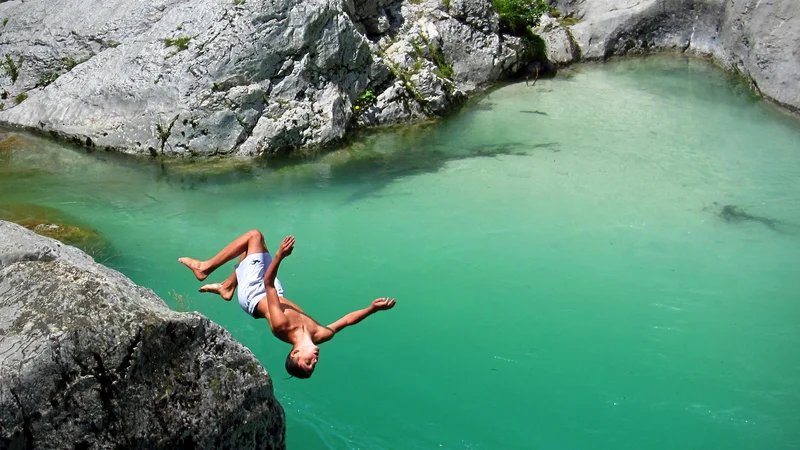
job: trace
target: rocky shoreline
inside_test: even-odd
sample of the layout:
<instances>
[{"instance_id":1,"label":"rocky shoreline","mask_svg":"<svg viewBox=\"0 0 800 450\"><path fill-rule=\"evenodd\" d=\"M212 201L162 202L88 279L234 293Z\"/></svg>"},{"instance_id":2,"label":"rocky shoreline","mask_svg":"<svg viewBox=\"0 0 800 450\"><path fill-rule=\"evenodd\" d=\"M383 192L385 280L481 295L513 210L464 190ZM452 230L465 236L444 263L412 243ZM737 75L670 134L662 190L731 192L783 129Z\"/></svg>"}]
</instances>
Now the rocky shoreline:
<instances>
[{"instance_id":1,"label":"rocky shoreline","mask_svg":"<svg viewBox=\"0 0 800 450\"><path fill-rule=\"evenodd\" d=\"M440 115L459 105L470 93L518 71L526 63L521 39L499 35L497 18L489 2L464 0L440 1L348 0L296 0L277 3L265 0L226 0L131 2L116 0L106 2L54 0L0 2L1 35L0 56L5 56L6 77L0 78L0 90L5 98L0 121L29 129L37 129L86 146L111 149L125 153L179 157L194 156L253 156L333 143L354 127L413 121Z\"/></svg>"},{"instance_id":2,"label":"rocky shoreline","mask_svg":"<svg viewBox=\"0 0 800 450\"><path fill-rule=\"evenodd\" d=\"M744 77L761 96L791 111L800 112L800 60L797 43L800 36L800 3L774 0L768 1L738 0L551 0L552 4L565 16L571 17L574 23L568 27L574 42L580 50L580 61L601 61L615 55L634 55L657 51L668 51L711 57L720 66Z\"/></svg>"},{"instance_id":3,"label":"rocky shoreline","mask_svg":"<svg viewBox=\"0 0 800 450\"><path fill-rule=\"evenodd\" d=\"M162 0L146 3L51 0L0 2L0 54L6 77L0 77L3 107L0 114L1 123L47 133L80 145L133 154L174 157L235 156L250 157L336 143L355 128L423 120L443 115L460 106L467 96L508 77L584 61L603 60L615 55L670 51L712 56L722 67L743 75L762 96L796 112L800 109L800 62L796 56L800 3L741 0L551 0L554 18L545 16L535 32L543 38L549 63L533 62L521 38L502 34L490 1L464 0L292 0L279 4L264 0Z\"/></svg>"}]
</instances>

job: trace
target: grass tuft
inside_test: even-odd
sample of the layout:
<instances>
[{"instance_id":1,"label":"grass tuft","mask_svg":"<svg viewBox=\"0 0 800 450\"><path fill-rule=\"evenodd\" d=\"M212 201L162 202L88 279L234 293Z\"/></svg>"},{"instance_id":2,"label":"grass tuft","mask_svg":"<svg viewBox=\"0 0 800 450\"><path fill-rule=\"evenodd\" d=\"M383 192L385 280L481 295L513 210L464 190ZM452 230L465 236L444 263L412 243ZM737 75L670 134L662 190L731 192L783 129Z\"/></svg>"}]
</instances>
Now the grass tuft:
<instances>
[{"instance_id":1,"label":"grass tuft","mask_svg":"<svg viewBox=\"0 0 800 450\"><path fill-rule=\"evenodd\" d=\"M176 38L165 38L164 43L166 47L176 47L178 51L182 51L188 49L189 43L192 38L188 36L181 36Z\"/></svg>"}]
</instances>

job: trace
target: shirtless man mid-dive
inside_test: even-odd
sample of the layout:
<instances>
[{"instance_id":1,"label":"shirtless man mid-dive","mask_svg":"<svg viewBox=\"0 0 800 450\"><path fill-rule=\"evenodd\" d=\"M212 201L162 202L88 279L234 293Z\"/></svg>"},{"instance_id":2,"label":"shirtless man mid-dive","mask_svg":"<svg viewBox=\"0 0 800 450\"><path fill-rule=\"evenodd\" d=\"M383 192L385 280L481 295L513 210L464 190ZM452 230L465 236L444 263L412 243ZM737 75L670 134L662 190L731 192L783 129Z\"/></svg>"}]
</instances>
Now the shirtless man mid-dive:
<instances>
[{"instance_id":1,"label":"shirtless man mid-dive","mask_svg":"<svg viewBox=\"0 0 800 450\"><path fill-rule=\"evenodd\" d=\"M288 373L298 378L307 378L311 376L318 360L319 350L318 345L331 340L336 333L347 327L358 323L368 316L378 311L392 309L396 300L388 298L377 298L366 308L352 312L327 326L319 324L294 303L283 297L283 289L276 276L282 260L291 254L294 248L295 238L289 235L283 240L273 260L268 251L262 233L252 229L232 242L211 259L204 261L183 257L177 260L192 270L198 280L203 281L217 268L236 257L241 257L232 275L222 283L208 284L200 288L201 292L216 293L230 301L237 286L239 290L238 297L240 306L255 319L266 318L275 337L293 346L284 364Z\"/></svg>"}]
</instances>

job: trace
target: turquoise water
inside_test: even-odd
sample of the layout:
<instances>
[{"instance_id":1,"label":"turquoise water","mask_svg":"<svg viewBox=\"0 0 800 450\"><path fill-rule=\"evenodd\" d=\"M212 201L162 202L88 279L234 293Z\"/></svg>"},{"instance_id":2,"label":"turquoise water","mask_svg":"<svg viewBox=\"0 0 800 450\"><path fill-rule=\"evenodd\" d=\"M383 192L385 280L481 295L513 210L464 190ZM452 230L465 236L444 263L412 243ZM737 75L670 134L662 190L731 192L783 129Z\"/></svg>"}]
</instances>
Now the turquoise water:
<instances>
[{"instance_id":1,"label":"turquoise water","mask_svg":"<svg viewBox=\"0 0 800 450\"><path fill-rule=\"evenodd\" d=\"M0 202L24 202L54 207L101 231L114 248L100 259L153 290L173 306L199 311L221 324L253 351L273 376L276 393L287 412L289 449L719 449L792 449L800 447L800 294L800 122L753 98L747 88L701 62L676 58L650 58L576 68L554 79L497 88L460 113L436 125L389 130L367 136L337 151L280 162L241 163L231 168L139 162L102 153L87 154L25 135L25 145L0 159ZM310 380L285 380L283 361L290 347L272 338L265 322L249 319L237 305L195 292L199 284L174 260L180 256L209 257L230 240L250 228L262 229L271 248L286 234L295 234L299 244L280 274L288 296L321 322L330 322L380 296L397 297L397 308L371 317L322 347L318 369ZM723 205L736 205L749 214L779 221L725 221L720 215ZM211 281L222 280L233 266L225 266Z\"/></svg>"}]
</instances>

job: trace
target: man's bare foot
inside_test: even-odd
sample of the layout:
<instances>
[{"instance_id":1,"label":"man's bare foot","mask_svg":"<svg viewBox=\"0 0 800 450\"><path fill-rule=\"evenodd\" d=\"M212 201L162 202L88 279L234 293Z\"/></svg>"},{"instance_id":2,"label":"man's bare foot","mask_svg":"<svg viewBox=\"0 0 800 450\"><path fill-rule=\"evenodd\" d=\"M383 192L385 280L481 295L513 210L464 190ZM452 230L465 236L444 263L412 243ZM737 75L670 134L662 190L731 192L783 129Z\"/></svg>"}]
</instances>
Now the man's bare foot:
<instances>
[{"instance_id":1,"label":"man's bare foot","mask_svg":"<svg viewBox=\"0 0 800 450\"><path fill-rule=\"evenodd\" d=\"M211 284L207 284L199 288L199 292L215 293L219 295L224 299L228 301L232 298L235 289L226 287L224 283L215 283Z\"/></svg>"},{"instance_id":2,"label":"man's bare foot","mask_svg":"<svg viewBox=\"0 0 800 450\"><path fill-rule=\"evenodd\" d=\"M208 275L202 268L202 263L201 261L186 257L182 257L177 260L192 270L194 274L199 281L202 281L206 279Z\"/></svg>"}]
</instances>

